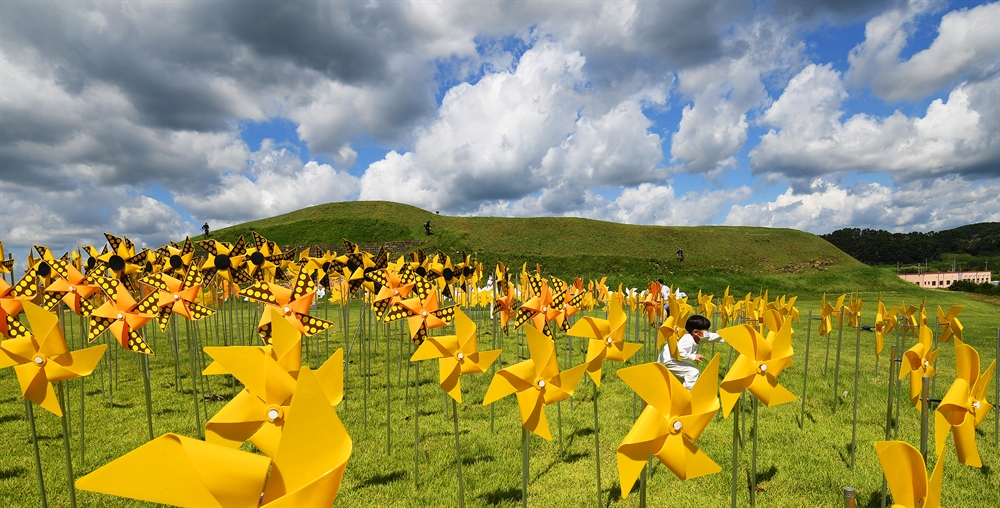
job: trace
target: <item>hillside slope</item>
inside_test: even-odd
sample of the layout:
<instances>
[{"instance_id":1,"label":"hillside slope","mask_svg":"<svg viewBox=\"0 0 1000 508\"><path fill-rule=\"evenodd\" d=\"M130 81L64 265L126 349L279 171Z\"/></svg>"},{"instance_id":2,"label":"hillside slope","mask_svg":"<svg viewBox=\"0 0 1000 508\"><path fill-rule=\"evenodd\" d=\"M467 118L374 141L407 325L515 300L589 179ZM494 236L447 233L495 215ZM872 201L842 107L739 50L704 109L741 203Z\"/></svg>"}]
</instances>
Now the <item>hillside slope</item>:
<instances>
[{"instance_id":1,"label":"hillside slope","mask_svg":"<svg viewBox=\"0 0 1000 508\"><path fill-rule=\"evenodd\" d=\"M641 286L651 279L688 282L698 278L699 287L724 287L735 278L748 285L793 287L808 283L808 275L841 281L851 289L861 284L894 285L898 279L861 264L820 237L798 230L717 226L682 227L629 225L579 218L515 218L442 216L404 204L375 201L330 203L224 229L212 234L221 240L234 241L242 234L249 240L253 230L282 245L317 245L342 251L341 237L363 244L397 241L419 242L418 247L429 253L440 250L455 258L463 250L490 267L500 260L512 266L541 264L543 272L566 278L577 276L585 278L609 277L609 281ZM430 219L434 235L425 235L423 224ZM679 262L674 252L683 248L686 260ZM392 252L393 258L404 252Z\"/></svg>"}]
</instances>

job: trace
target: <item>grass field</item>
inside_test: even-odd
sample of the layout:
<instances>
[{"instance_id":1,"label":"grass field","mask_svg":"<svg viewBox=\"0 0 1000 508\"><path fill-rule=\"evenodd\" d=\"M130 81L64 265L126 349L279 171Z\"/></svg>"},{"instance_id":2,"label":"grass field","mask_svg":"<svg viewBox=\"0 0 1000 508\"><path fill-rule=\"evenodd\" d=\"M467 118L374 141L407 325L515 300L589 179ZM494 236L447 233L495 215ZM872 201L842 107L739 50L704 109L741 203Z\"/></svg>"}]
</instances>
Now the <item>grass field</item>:
<instances>
[{"instance_id":1,"label":"grass field","mask_svg":"<svg viewBox=\"0 0 1000 508\"><path fill-rule=\"evenodd\" d=\"M810 340L809 378L804 421L799 429L800 401L771 408L759 407L758 502L763 506L837 506L844 485L858 488L859 506L880 506L881 475L872 443L884 438L888 347L875 373L872 332L862 332L858 385L858 431L855 469L849 469L856 334L852 328L843 331L836 412L832 388L836 354L834 336L825 370L826 342L813 330L807 333L805 320L809 309L818 309L818 298L797 302L804 321L796 324L794 365L781 374L780 382L801 396L807 334ZM347 400L338 410L352 437L355 447L337 500L343 506L456 506L453 437L447 399L436 384L437 366L426 361L420 370L419 487L414 487L413 398L416 367L405 365L410 350L397 325L384 325L358 333L348 347ZM102 368L84 382L68 382L74 470L78 477L147 441L145 405L137 357L112 347ZM520 424L513 396L496 402L492 432L491 409L480 404L491 377L487 374L463 377L464 403L459 409L466 502L471 506L514 506L520 503ZM585 377L572 400L547 409L554 441L532 438L529 498L532 506L582 506L596 503L592 402L593 384ZM0 372L0 435L7 452L0 461L0 497L7 506L38 506L39 498L27 421L14 374L8 369ZM696 443L723 468L718 474L682 482L660 464L653 468L647 492L656 506L723 506L729 504L733 416L713 422ZM179 326L181 389L175 386L174 358L166 336L157 332L151 338L157 353L152 359L154 431L196 436L186 329ZM614 375L619 365L607 363L599 399L603 502L611 506L638 506L638 492L622 501L614 453L641 406L635 406L631 390ZM950 444L945 466L944 506L997 506L1000 481L994 470L1000 462L991 416L982 426L976 440L985 465L981 470L958 464ZM68 506L60 419L35 408L49 506ZM965 302L966 341L980 351L984 369L994 356L996 307L985 303ZM520 332L493 337L491 322L481 309L471 313L479 324L480 348L487 349L496 337L504 366L519 361ZM741 434L747 439L739 455L739 504L748 506L751 414L744 405ZM306 341L309 363L316 368L324 354L346 344L338 328ZM898 439L919 444L919 412L902 401ZM935 393L942 395L955 375L952 345L942 344ZM562 367L583 362L586 342L576 338L570 355L567 337L558 336ZM135 506L139 503L78 491L80 506ZM215 344L216 339L240 341L238 331L215 333L213 324L201 323L203 345ZM236 387L225 380L206 376L208 393L230 398ZM630 318L628 338L646 343L656 340L652 330ZM80 388L85 391L86 463L80 461ZM242 304L243 322L233 319L247 341L253 306ZM315 310L313 314L343 320L339 305ZM199 410L214 414L225 401L199 402ZM952 305L952 294L938 293L927 304ZM729 364L729 346L713 348L722 356L721 378ZM651 360L652 349L644 348L633 359L634 364ZM355 334L360 309L355 305L349 326ZM107 377L117 369L113 404ZM387 414L386 380L392 393ZM882 296L888 302L912 295ZM563 422L560 445L557 410ZM862 295L873 306L877 295Z\"/></svg>"},{"instance_id":2,"label":"grass field","mask_svg":"<svg viewBox=\"0 0 1000 508\"><path fill-rule=\"evenodd\" d=\"M872 443L885 438L889 346L875 369L874 333L858 333L844 328L839 364L836 360L836 332L828 344L806 320L810 309L818 316L820 297L855 292L865 301L861 324L871 324L879 296L889 308L902 302L917 305L925 298L932 326L937 306L964 305L965 340L979 351L983 369L996 357L1000 302L995 298L923 289L902 282L891 271L863 266L816 236L796 231L759 228L630 226L582 219L504 219L484 217L447 217L394 203L333 203L215 232L212 237L231 241L254 230L282 245L338 245L342 236L357 242L417 241L426 252L468 252L490 269L498 259L517 271L522 263L541 264L544 275L592 279L608 276L608 285L645 288L647 281L660 278L694 297L700 289L719 297L727 286L738 299L747 293L796 296L802 320L795 324L793 363L778 380L801 399L775 408L759 407L756 497L761 506L842 506L842 487L856 487L859 507L880 507L881 471ZM368 326L370 313L355 303L347 317L340 306L323 303L312 314L336 321L336 327L303 342L308 363L315 368L339 346L347 349L346 400L338 409L355 445L336 503L342 506L458 506L450 401L438 387L436 362L409 365L410 342L398 325ZM149 439L139 359L112 343L99 369L86 379L66 382L74 474L79 477L143 444ZM520 504L520 421L514 396L481 406L491 374L464 376L459 419L466 504L470 506L516 506ZM593 385L585 376L572 399L546 409L554 439L531 438L529 504L536 507L596 505ZM189 354L196 347L184 322L178 321L176 353L171 338L148 325L145 333L156 354L150 359L154 434L170 432L199 437L207 419L241 388L229 378L198 375L208 357ZM13 369L2 369L0 381L0 506L41 506L26 410ZM729 506L734 417L712 422L696 444L723 469L720 473L683 482L658 462L652 469L648 489L650 506ZM601 496L603 506L639 506L638 491L622 500L614 453L642 406L615 373L621 366L606 362L599 392ZM976 440L985 467L978 469L958 464L950 437L944 472L943 506L1000 507L1000 453L995 434L996 411L980 427ZM61 420L36 406L35 413L42 468L49 506L69 506ZM237 301L197 326L199 345L256 344L253 330L260 313L258 306ZM526 353L522 332L496 334L485 310L469 311L479 325L479 349L504 348L497 368L518 362ZM737 495L740 506L749 506L752 413L748 402L741 412ZM628 339L646 344L627 365L653 360L655 331L630 315ZM919 412L904 401L895 431L900 439L919 445ZM953 345L941 344L935 393L940 398L955 377ZM583 362L587 341L556 335L562 369ZM136 502L78 491L78 506L143 506ZM856 467L850 469L856 350L859 354ZM80 325L75 318L64 321L71 350L82 347ZM728 345L714 347L721 356L720 379L734 357ZM421 224L430 218L435 235L426 237ZM419 446L414 449L414 417L419 416ZM803 392L807 340L809 344L807 390ZM677 247L686 250L683 264L673 258ZM800 422L802 393L806 393L805 418ZM913 337L903 337L903 350L915 343ZM986 400L997 401L996 389L991 387ZM416 386L419 390L419 414L414 409Z\"/></svg>"}]
</instances>

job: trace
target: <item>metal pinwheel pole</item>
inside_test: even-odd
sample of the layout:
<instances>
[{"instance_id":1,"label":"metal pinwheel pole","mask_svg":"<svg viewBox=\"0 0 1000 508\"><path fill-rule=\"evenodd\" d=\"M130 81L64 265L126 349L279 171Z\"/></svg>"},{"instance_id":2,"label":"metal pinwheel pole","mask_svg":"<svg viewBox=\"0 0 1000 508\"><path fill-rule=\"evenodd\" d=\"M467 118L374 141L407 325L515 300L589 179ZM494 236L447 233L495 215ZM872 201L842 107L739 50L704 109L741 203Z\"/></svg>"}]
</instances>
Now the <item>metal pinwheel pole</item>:
<instances>
[{"instance_id":1,"label":"metal pinwheel pole","mask_svg":"<svg viewBox=\"0 0 1000 508\"><path fill-rule=\"evenodd\" d=\"M808 375L809 351L811 331L812 315L812 310L809 309L807 321L807 331L804 368L803 373L803 385L801 409L799 423L800 429L802 429L804 425L804 417L806 402Z\"/></svg>"},{"instance_id":2,"label":"metal pinwheel pole","mask_svg":"<svg viewBox=\"0 0 1000 508\"><path fill-rule=\"evenodd\" d=\"M28 417L29 425L34 452L35 460L35 467L40 491L41 505L43 508L47 508L47 503L44 482L40 460L40 456L35 421L33 412L33 408L30 401L25 398L24 400L26 413Z\"/></svg>"},{"instance_id":3,"label":"metal pinwheel pole","mask_svg":"<svg viewBox=\"0 0 1000 508\"><path fill-rule=\"evenodd\" d=\"M595 454L596 466L597 503L597 507L600 508L602 501L601 489L602 485L601 478L601 470L600 451L599 436L598 401L598 388L596 382L594 384L593 399L594 421Z\"/></svg>"},{"instance_id":4,"label":"metal pinwheel pole","mask_svg":"<svg viewBox=\"0 0 1000 508\"><path fill-rule=\"evenodd\" d=\"M462 472L462 461L460 447L458 420L458 409L457 402L453 399L451 399L452 405L452 412L454 428L457 474L458 478L459 496L459 507L464 508L464 488Z\"/></svg>"},{"instance_id":5,"label":"metal pinwheel pole","mask_svg":"<svg viewBox=\"0 0 1000 508\"><path fill-rule=\"evenodd\" d=\"M63 414L61 418L62 428L62 435L64 448L71 507L76 508L76 497L70 447L69 428L70 428L63 388L63 382L57 382L59 404Z\"/></svg>"},{"instance_id":6,"label":"metal pinwheel pole","mask_svg":"<svg viewBox=\"0 0 1000 508\"><path fill-rule=\"evenodd\" d=\"M889 366L888 385L888 394L886 414L885 439L887 441L891 439L891 431L893 424L893 406L892 404L894 395L896 359L898 350L895 344L891 347L891 357ZM883 472L881 508L885 508L887 500L887 480Z\"/></svg>"},{"instance_id":7,"label":"metal pinwheel pole","mask_svg":"<svg viewBox=\"0 0 1000 508\"><path fill-rule=\"evenodd\" d=\"M530 461L529 448L530 432L522 424L522 507L527 508L527 489L529 477L529 459Z\"/></svg>"},{"instance_id":8,"label":"metal pinwheel pole","mask_svg":"<svg viewBox=\"0 0 1000 508\"><path fill-rule=\"evenodd\" d=\"M741 440L740 429L739 422L741 409L742 393L736 402L732 413L734 418L733 423L732 463L731 472L731 508L736 508L737 504L738 482L738 471L739 467L738 452Z\"/></svg>"},{"instance_id":9,"label":"metal pinwheel pole","mask_svg":"<svg viewBox=\"0 0 1000 508\"><path fill-rule=\"evenodd\" d=\"M834 371L833 400L833 412L835 413L839 402L838 387L840 362L842 345L843 317L845 310L842 306L839 310L837 346Z\"/></svg>"},{"instance_id":10,"label":"metal pinwheel pole","mask_svg":"<svg viewBox=\"0 0 1000 508\"><path fill-rule=\"evenodd\" d=\"M852 429L851 456L850 469L854 470L856 451L857 425L858 397L859 369L861 340L860 342L861 328L861 319L859 315L856 330L856 353L855 362L854 383L853 406Z\"/></svg>"},{"instance_id":11,"label":"metal pinwheel pole","mask_svg":"<svg viewBox=\"0 0 1000 508\"><path fill-rule=\"evenodd\" d=\"M921 422L920 451L926 465L927 459L929 424L929 394L930 378L927 376L922 376L921 406Z\"/></svg>"}]
</instances>

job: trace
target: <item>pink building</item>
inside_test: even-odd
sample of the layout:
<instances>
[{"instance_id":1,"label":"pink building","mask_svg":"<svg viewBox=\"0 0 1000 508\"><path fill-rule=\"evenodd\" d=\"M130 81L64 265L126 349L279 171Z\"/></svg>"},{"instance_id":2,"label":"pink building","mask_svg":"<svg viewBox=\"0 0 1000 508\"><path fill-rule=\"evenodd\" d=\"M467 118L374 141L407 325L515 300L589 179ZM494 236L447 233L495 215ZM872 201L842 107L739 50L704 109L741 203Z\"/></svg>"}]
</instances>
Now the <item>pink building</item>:
<instances>
[{"instance_id":1,"label":"pink building","mask_svg":"<svg viewBox=\"0 0 1000 508\"><path fill-rule=\"evenodd\" d=\"M979 284L986 282L992 282L991 271L951 271L949 272L929 272L917 274L898 274L899 277L909 282L915 283L920 286L926 288L947 288L956 281L960 280L964 280Z\"/></svg>"}]
</instances>

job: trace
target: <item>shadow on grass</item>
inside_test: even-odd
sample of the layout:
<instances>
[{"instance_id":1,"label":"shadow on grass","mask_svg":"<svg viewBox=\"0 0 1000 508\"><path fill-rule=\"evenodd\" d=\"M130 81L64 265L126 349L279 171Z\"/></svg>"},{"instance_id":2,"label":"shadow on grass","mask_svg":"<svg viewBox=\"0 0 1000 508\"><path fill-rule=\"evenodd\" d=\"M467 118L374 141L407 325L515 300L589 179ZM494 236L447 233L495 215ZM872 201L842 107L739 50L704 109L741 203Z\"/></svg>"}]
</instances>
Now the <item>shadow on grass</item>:
<instances>
[{"instance_id":1,"label":"shadow on grass","mask_svg":"<svg viewBox=\"0 0 1000 508\"><path fill-rule=\"evenodd\" d=\"M521 491L517 488L509 488L507 489L497 489L483 494L477 497L484 500L486 504L495 506L509 503L521 501Z\"/></svg>"},{"instance_id":2,"label":"shadow on grass","mask_svg":"<svg viewBox=\"0 0 1000 508\"><path fill-rule=\"evenodd\" d=\"M462 464L465 466L470 466L475 464L482 463L492 462L496 459L491 455L481 455L474 457L467 457L462 459Z\"/></svg>"},{"instance_id":3,"label":"shadow on grass","mask_svg":"<svg viewBox=\"0 0 1000 508\"><path fill-rule=\"evenodd\" d=\"M0 418L0 424L13 421L23 420L26 418L22 415L13 414L15 415L5 415Z\"/></svg>"},{"instance_id":4,"label":"shadow on grass","mask_svg":"<svg viewBox=\"0 0 1000 508\"><path fill-rule=\"evenodd\" d=\"M406 476L406 473L402 471L395 471L387 474L377 475L358 484L358 488L364 488L379 485L385 485L393 482L398 481Z\"/></svg>"},{"instance_id":5,"label":"shadow on grass","mask_svg":"<svg viewBox=\"0 0 1000 508\"><path fill-rule=\"evenodd\" d=\"M26 468L16 466L10 468L4 469L0 469L0 480L4 480L21 476L25 474L27 470Z\"/></svg>"},{"instance_id":6,"label":"shadow on grass","mask_svg":"<svg viewBox=\"0 0 1000 508\"><path fill-rule=\"evenodd\" d=\"M756 485L751 484L751 476L749 472L747 474L747 480L748 492L752 489L757 489L757 492L764 492L764 489L759 487L760 484L770 481L777 473L777 467L773 465L768 469L761 472L759 471L756 476Z\"/></svg>"},{"instance_id":7,"label":"shadow on grass","mask_svg":"<svg viewBox=\"0 0 1000 508\"><path fill-rule=\"evenodd\" d=\"M180 412L176 409L172 408L165 408L154 412L156 415L161 416L168 414L170 414Z\"/></svg>"},{"instance_id":8,"label":"shadow on grass","mask_svg":"<svg viewBox=\"0 0 1000 508\"><path fill-rule=\"evenodd\" d=\"M129 408L133 407L133 404L112 403L111 406L113 408L122 409Z\"/></svg>"}]
</instances>

